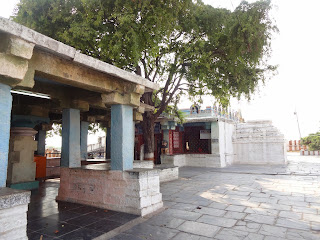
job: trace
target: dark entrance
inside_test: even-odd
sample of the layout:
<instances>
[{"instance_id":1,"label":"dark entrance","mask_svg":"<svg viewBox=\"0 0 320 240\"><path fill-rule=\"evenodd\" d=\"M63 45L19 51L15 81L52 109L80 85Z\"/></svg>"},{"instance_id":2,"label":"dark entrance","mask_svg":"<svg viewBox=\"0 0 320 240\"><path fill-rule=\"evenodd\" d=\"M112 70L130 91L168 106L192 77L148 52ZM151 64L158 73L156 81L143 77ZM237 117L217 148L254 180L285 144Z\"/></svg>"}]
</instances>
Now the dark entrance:
<instances>
[{"instance_id":1,"label":"dark entrance","mask_svg":"<svg viewBox=\"0 0 320 240\"><path fill-rule=\"evenodd\" d=\"M184 141L185 153L202 153L209 154L209 141L206 139L200 139L200 130L205 130L205 127L203 126L185 126L184 129Z\"/></svg>"}]
</instances>

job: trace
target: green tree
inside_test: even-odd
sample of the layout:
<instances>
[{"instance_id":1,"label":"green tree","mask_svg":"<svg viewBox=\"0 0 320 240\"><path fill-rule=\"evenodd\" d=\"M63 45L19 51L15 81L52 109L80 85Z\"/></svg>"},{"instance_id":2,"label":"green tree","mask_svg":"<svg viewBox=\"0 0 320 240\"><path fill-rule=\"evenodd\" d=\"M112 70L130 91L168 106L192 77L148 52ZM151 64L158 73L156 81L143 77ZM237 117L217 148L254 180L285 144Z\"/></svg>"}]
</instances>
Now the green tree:
<instances>
[{"instance_id":1,"label":"green tree","mask_svg":"<svg viewBox=\"0 0 320 240\"><path fill-rule=\"evenodd\" d=\"M47 131L47 137L52 137L56 135L61 136L62 136L62 124L57 123L53 123L52 126L52 130ZM88 127L88 133L90 134L94 134L96 133L101 129L105 131L106 131L106 128L104 128L98 123L90 123Z\"/></svg>"},{"instance_id":2,"label":"green tree","mask_svg":"<svg viewBox=\"0 0 320 240\"><path fill-rule=\"evenodd\" d=\"M308 146L308 149L312 151L315 150L320 150L320 132L316 132L316 133L308 135L308 136L301 139L301 144L304 145Z\"/></svg>"},{"instance_id":3,"label":"green tree","mask_svg":"<svg viewBox=\"0 0 320 240\"><path fill-rule=\"evenodd\" d=\"M60 0L53 1L46 0L21 0L14 20L58 40L75 47L84 53L127 70L132 71L151 81L159 83L161 87L159 91L144 94L140 101L155 107L155 112L144 112L143 117L142 128L144 132L145 153L152 155L154 150L154 121L165 111L175 109L181 95L187 93L191 98L200 99L205 93L213 96L224 105L228 104L230 97L239 97L243 95L249 99L260 82L265 82L266 78L275 70L274 66L269 65L267 61L271 50L270 45L272 33L278 31L270 17L271 4L270 0L264 0L249 4L245 0L233 11L216 8L204 4L200 1L184 0Z\"/></svg>"}]
</instances>

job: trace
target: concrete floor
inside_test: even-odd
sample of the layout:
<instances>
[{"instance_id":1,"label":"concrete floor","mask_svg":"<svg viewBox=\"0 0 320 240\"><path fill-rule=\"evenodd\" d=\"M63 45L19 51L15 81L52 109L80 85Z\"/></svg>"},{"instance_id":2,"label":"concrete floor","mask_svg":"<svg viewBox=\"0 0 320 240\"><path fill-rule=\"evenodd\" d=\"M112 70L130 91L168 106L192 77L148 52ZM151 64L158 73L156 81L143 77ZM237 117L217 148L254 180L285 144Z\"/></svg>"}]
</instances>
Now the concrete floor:
<instances>
[{"instance_id":1,"label":"concrete floor","mask_svg":"<svg viewBox=\"0 0 320 240\"><path fill-rule=\"evenodd\" d=\"M42 240L51 239L111 239L131 240L164 239L198 240L215 239L229 240L238 239L266 240L279 239L320 239L320 157L303 156L301 157L296 154L288 154L289 163L285 166L251 166L247 165L233 166L221 169L184 167L180 169L180 176L179 180L161 184L161 189L166 210L148 219L140 219L136 221L136 216L129 215L73 204L59 204L54 201L59 184L58 180L47 181L39 191L33 193L28 215L28 233L29 239L39 239L43 235ZM108 234L113 229L118 229L119 234ZM139 224L129 224L135 221ZM128 226L120 230L123 225Z\"/></svg>"},{"instance_id":2,"label":"concrete floor","mask_svg":"<svg viewBox=\"0 0 320 240\"><path fill-rule=\"evenodd\" d=\"M238 239L267 240L278 239L320 239L320 157L299 156L295 154L288 154L289 162L287 166L234 166L222 169L195 168L185 167L180 169L180 179L172 182L161 184L161 190L167 209L161 213L112 238L114 240L119 239L123 240L150 239L196 240L215 239L227 240Z\"/></svg>"}]
</instances>

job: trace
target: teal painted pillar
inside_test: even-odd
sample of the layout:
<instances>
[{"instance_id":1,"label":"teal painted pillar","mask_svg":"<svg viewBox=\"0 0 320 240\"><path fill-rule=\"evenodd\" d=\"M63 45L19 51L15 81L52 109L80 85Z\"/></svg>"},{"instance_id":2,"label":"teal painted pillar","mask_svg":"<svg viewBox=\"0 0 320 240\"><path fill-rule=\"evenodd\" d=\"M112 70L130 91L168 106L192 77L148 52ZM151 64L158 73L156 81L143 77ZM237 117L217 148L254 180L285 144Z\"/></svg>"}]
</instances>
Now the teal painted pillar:
<instances>
[{"instance_id":1,"label":"teal painted pillar","mask_svg":"<svg viewBox=\"0 0 320 240\"><path fill-rule=\"evenodd\" d=\"M7 174L8 160L9 143L10 135L10 121L11 115L12 101L12 97L10 92L11 88L10 86L0 83L0 138L0 187L6 187Z\"/></svg>"},{"instance_id":2,"label":"teal painted pillar","mask_svg":"<svg viewBox=\"0 0 320 240\"><path fill-rule=\"evenodd\" d=\"M106 159L110 159L111 157L111 128L109 127L107 127L106 138Z\"/></svg>"},{"instance_id":3,"label":"teal painted pillar","mask_svg":"<svg viewBox=\"0 0 320 240\"><path fill-rule=\"evenodd\" d=\"M36 136L37 146L37 154L41 156L45 156L45 147L46 131L44 130L39 130Z\"/></svg>"},{"instance_id":4,"label":"teal painted pillar","mask_svg":"<svg viewBox=\"0 0 320 240\"><path fill-rule=\"evenodd\" d=\"M111 105L111 143L112 141L111 148L111 170L121 170L123 171L133 169L134 147L134 142L133 115L133 107L126 105Z\"/></svg>"},{"instance_id":5,"label":"teal painted pillar","mask_svg":"<svg viewBox=\"0 0 320 240\"><path fill-rule=\"evenodd\" d=\"M61 162L61 166L66 167L72 168L81 167L80 144L80 110L76 109L63 109L62 118L62 139Z\"/></svg>"},{"instance_id":6,"label":"teal painted pillar","mask_svg":"<svg viewBox=\"0 0 320 240\"><path fill-rule=\"evenodd\" d=\"M81 160L86 160L87 158L87 143L88 131L89 123L84 121L81 121L80 128L81 128L80 135L80 142L81 156Z\"/></svg>"}]
</instances>

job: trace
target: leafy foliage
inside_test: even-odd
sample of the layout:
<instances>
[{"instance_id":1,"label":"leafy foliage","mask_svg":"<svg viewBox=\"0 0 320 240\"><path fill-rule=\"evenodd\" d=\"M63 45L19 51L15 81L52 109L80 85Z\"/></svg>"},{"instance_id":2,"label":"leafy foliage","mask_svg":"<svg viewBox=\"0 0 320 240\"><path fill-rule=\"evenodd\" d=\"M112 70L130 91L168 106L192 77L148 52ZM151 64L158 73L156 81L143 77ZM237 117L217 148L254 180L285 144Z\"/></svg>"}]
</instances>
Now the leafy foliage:
<instances>
[{"instance_id":1,"label":"leafy foliage","mask_svg":"<svg viewBox=\"0 0 320 240\"><path fill-rule=\"evenodd\" d=\"M182 94L187 94L194 99L199 99L206 94L213 95L222 105L227 106L231 96L239 98L243 95L249 99L252 93L256 90L259 83L263 83L277 67L269 65L267 61L271 52L270 44L272 34L278 30L270 18L271 0L262 0L252 3L244 1L232 12L228 10L216 8L205 4L200 0L195 1L189 0L60 0L53 1L46 0L21 0L14 20L44 34L75 47L83 53L127 70L133 71L151 81L159 83L161 88L153 93L145 93L141 99L144 103L155 106L155 113L145 112L143 124L147 121L153 122L162 112L174 110ZM153 141L149 140L151 147L145 142L147 151L153 152Z\"/></svg>"},{"instance_id":2,"label":"leafy foliage","mask_svg":"<svg viewBox=\"0 0 320 240\"><path fill-rule=\"evenodd\" d=\"M164 86L157 94L162 101L158 106L150 99L144 99L150 104L155 105L161 113L168 104L174 104L171 96L186 90L192 97L210 93L223 103L227 104L229 97L234 96L238 97L242 94L249 98L251 93L255 90L259 81L265 82L266 72L274 70L274 66L267 65L266 60L270 53L271 32L277 31L268 14L271 8L270 0L260 1L250 4L244 0L233 12L224 9L220 9L205 5L200 1L194 3L190 0L181 1L175 0L80 0L21 0L14 20L58 40L75 47L84 53L122 68L134 71L152 81L156 81Z\"/></svg>"},{"instance_id":3,"label":"leafy foliage","mask_svg":"<svg viewBox=\"0 0 320 240\"><path fill-rule=\"evenodd\" d=\"M316 132L318 133L311 134L308 136L301 139L302 146L303 145L304 145L308 146L309 150L313 151L314 150L320 150L320 132Z\"/></svg>"},{"instance_id":4,"label":"leafy foliage","mask_svg":"<svg viewBox=\"0 0 320 240\"><path fill-rule=\"evenodd\" d=\"M53 130L47 131L47 137L60 136L62 136L62 124L54 123L53 122L52 129ZM101 127L102 126L98 123L90 123L88 127L88 133L90 134L94 134L100 130L101 129L105 131L105 129Z\"/></svg>"},{"instance_id":5,"label":"leafy foliage","mask_svg":"<svg viewBox=\"0 0 320 240\"><path fill-rule=\"evenodd\" d=\"M62 136L62 126L61 124L53 123L52 128L52 130L46 132L46 137L61 136Z\"/></svg>"}]
</instances>

